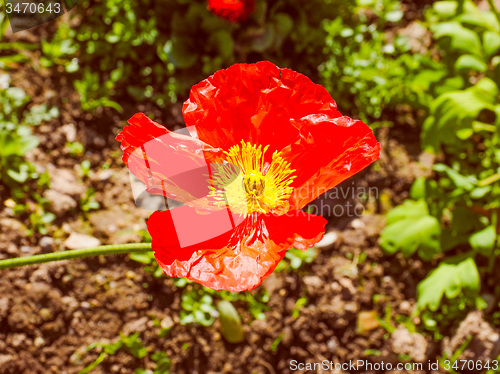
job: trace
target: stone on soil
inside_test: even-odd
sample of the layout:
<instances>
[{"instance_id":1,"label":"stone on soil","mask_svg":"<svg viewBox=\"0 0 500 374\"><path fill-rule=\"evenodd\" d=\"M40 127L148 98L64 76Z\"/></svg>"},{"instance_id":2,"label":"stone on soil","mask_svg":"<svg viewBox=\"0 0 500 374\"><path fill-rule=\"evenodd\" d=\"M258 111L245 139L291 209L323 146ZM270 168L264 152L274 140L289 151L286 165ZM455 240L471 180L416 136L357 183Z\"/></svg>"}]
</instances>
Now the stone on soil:
<instances>
[{"instance_id":1,"label":"stone on soil","mask_svg":"<svg viewBox=\"0 0 500 374\"><path fill-rule=\"evenodd\" d=\"M65 240L64 245L69 249L78 249L95 247L101 245L100 241L96 238L91 236L77 233L71 233L69 237Z\"/></svg>"}]
</instances>

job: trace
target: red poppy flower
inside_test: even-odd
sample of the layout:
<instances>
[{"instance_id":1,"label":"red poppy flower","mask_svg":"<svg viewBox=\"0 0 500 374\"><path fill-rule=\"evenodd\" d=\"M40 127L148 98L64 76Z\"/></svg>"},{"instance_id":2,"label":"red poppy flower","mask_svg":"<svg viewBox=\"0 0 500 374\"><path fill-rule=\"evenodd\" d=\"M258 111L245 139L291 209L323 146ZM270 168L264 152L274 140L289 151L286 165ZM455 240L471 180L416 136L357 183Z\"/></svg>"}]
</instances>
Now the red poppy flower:
<instances>
[{"instance_id":1,"label":"red poppy flower","mask_svg":"<svg viewBox=\"0 0 500 374\"><path fill-rule=\"evenodd\" d=\"M253 12L255 0L208 0L208 6L211 11L218 16L234 22L239 22L243 21Z\"/></svg>"},{"instance_id":2,"label":"red poppy flower","mask_svg":"<svg viewBox=\"0 0 500 374\"><path fill-rule=\"evenodd\" d=\"M131 171L145 183L149 192L181 201L185 206L151 214L148 222L155 258L166 274L175 277L184 277L214 289L224 289L236 292L255 288L273 271L288 249L293 246L304 250L321 240L326 222L325 218L300 211L305 205L378 159L381 148L369 127L361 121L342 116L326 89L300 74L288 69L281 69L268 61L252 64L237 64L216 73L193 87L188 100L184 103L183 114L190 136L173 133L139 113L129 119L129 125L117 137L124 152L123 159Z\"/></svg>"}]
</instances>

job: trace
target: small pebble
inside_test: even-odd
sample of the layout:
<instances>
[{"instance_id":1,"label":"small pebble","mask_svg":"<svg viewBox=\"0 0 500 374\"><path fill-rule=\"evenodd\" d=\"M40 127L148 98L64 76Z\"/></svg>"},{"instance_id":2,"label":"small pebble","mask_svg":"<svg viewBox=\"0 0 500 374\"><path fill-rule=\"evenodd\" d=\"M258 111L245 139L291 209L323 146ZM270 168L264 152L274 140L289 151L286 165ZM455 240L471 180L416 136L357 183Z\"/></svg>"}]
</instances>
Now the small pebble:
<instances>
[{"instance_id":1,"label":"small pebble","mask_svg":"<svg viewBox=\"0 0 500 374\"><path fill-rule=\"evenodd\" d=\"M34 346L38 348L39 347L43 346L45 344L45 340L41 337L36 337L38 338L35 338L34 342Z\"/></svg>"},{"instance_id":2,"label":"small pebble","mask_svg":"<svg viewBox=\"0 0 500 374\"><path fill-rule=\"evenodd\" d=\"M70 249L78 249L95 247L100 245L100 241L98 239L91 236L72 232L69 237L64 243L65 246Z\"/></svg>"},{"instance_id":3,"label":"small pebble","mask_svg":"<svg viewBox=\"0 0 500 374\"><path fill-rule=\"evenodd\" d=\"M168 316L163 319L162 318L161 324L161 328L166 329L172 328L174 326L174 322L171 317Z\"/></svg>"},{"instance_id":4,"label":"small pebble","mask_svg":"<svg viewBox=\"0 0 500 374\"><path fill-rule=\"evenodd\" d=\"M84 302L86 301L80 303L81 308L85 309L89 309L91 308L91 304L88 302Z\"/></svg>"},{"instance_id":5,"label":"small pebble","mask_svg":"<svg viewBox=\"0 0 500 374\"><path fill-rule=\"evenodd\" d=\"M39 312L40 317L45 321L51 320L53 315L52 311L50 309L46 308L41 308Z\"/></svg>"},{"instance_id":6,"label":"small pebble","mask_svg":"<svg viewBox=\"0 0 500 374\"><path fill-rule=\"evenodd\" d=\"M359 219L354 219L351 223L351 227L355 229L360 229L365 227L365 223Z\"/></svg>"},{"instance_id":7,"label":"small pebble","mask_svg":"<svg viewBox=\"0 0 500 374\"><path fill-rule=\"evenodd\" d=\"M48 251L52 250L55 242L53 238L51 237L45 236L41 238L39 244L42 250L44 251Z\"/></svg>"},{"instance_id":8,"label":"small pebble","mask_svg":"<svg viewBox=\"0 0 500 374\"><path fill-rule=\"evenodd\" d=\"M100 274L96 274L95 276L95 280L98 285L103 285L107 283L107 279L104 275Z\"/></svg>"},{"instance_id":9,"label":"small pebble","mask_svg":"<svg viewBox=\"0 0 500 374\"><path fill-rule=\"evenodd\" d=\"M136 274L132 271L130 270L126 272L126 277L129 279L133 279L131 280L135 279Z\"/></svg>"},{"instance_id":10,"label":"small pebble","mask_svg":"<svg viewBox=\"0 0 500 374\"><path fill-rule=\"evenodd\" d=\"M15 208L16 204L16 202L15 201L11 199L7 199L6 201L5 199L4 205L9 208Z\"/></svg>"},{"instance_id":11,"label":"small pebble","mask_svg":"<svg viewBox=\"0 0 500 374\"><path fill-rule=\"evenodd\" d=\"M10 243L7 248L7 252L10 254L16 254L18 252L18 248L14 244Z\"/></svg>"},{"instance_id":12,"label":"small pebble","mask_svg":"<svg viewBox=\"0 0 500 374\"><path fill-rule=\"evenodd\" d=\"M32 252L31 251L31 247L29 246L21 246L20 248L21 252L26 253Z\"/></svg>"},{"instance_id":13,"label":"small pebble","mask_svg":"<svg viewBox=\"0 0 500 374\"><path fill-rule=\"evenodd\" d=\"M336 343L335 339L332 338L328 340L327 345L328 348L331 353L335 352L338 346L337 341Z\"/></svg>"}]
</instances>

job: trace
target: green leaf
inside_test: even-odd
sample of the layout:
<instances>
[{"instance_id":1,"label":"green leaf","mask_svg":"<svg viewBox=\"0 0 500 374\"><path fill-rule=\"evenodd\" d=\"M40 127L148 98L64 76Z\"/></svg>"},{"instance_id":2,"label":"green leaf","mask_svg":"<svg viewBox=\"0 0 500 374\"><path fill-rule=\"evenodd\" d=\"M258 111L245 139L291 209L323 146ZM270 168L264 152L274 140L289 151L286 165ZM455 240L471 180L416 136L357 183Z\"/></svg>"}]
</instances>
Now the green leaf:
<instances>
[{"instance_id":1,"label":"green leaf","mask_svg":"<svg viewBox=\"0 0 500 374\"><path fill-rule=\"evenodd\" d=\"M477 82L477 83L474 87L470 88L474 95L485 102L491 105L497 102L497 97L499 94L499 87L497 83L492 80L488 78L484 78ZM494 110L494 108L490 108L488 109Z\"/></svg>"},{"instance_id":2,"label":"green leaf","mask_svg":"<svg viewBox=\"0 0 500 374\"><path fill-rule=\"evenodd\" d=\"M79 372L78 374L86 374L91 372L92 371L105 360L108 356L108 354L104 352L100 354L97 359Z\"/></svg>"},{"instance_id":3,"label":"green leaf","mask_svg":"<svg viewBox=\"0 0 500 374\"><path fill-rule=\"evenodd\" d=\"M400 21L403 17L403 12L400 10L395 10L388 12L385 16L385 18L387 21L395 23Z\"/></svg>"},{"instance_id":4,"label":"green leaf","mask_svg":"<svg viewBox=\"0 0 500 374\"><path fill-rule=\"evenodd\" d=\"M154 352L151 356L152 360L156 362L156 367L153 373L154 374L166 374L170 373L171 365L171 361L168 355L164 352Z\"/></svg>"},{"instance_id":5,"label":"green leaf","mask_svg":"<svg viewBox=\"0 0 500 374\"><path fill-rule=\"evenodd\" d=\"M462 189L466 191L470 191L474 188L474 184L466 177L458 173L458 172L444 164L437 164L433 166L433 170L439 172L446 173L447 175L452 181L457 188Z\"/></svg>"},{"instance_id":6,"label":"green leaf","mask_svg":"<svg viewBox=\"0 0 500 374\"><path fill-rule=\"evenodd\" d=\"M403 204L395 208L388 213L387 217L386 224L389 225L398 221L408 218L420 217L428 214L427 204L422 200L420 201L416 201L406 200Z\"/></svg>"},{"instance_id":7,"label":"green leaf","mask_svg":"<svg viewBox=\"0 0 500 374\"><path fill-rule=\"evenodd\" d=\"M154 255L151 253L145 252L147 253L132 253L129 255L130 259L135 260L133 261L139 262L145 264L149 264L153 262L154 260Z\"/></svg>"},{"instance_id":8,"label":"green leaf","mask_svg":"<svg viewBox=\"0 0 500 374\"><path fill-rule=\"evenodd\" d=\"M438 1L433 4L433 7L437 14L444 18L448 18L452 17L456 14L458 7L458 2L454 1Z\"/></svg>"},{"instance_id":9,"label":"green leaf","mask_svg":"<svg viewBox=\"0 0 500 374\"><path fill-rule=\"evenodd\" d=\"M41 105L35 105L31 107L29 112L25 119L25 123L30 125L37 126L41 124L42 122L46 122L58 117L59 115L59 108L55 107L48 109L46 103Z\"/></svg>"},{"instance_id":10,"label":"green leaf","mask_svg":"<svg viewBox=\"0 0 500 374\"><path fill-rule=\"evenodd\" d=\"M488 226L482 230L473 234L469 238L469 243L473 249L487 257L490 257L495 246L496 236L496 231L494 226Z\"/></svg>"},{"instance_id":11,"label":"green leaf","mask_svg":"<svg viewBox=\"0 0 500 374\"><path fill-rule=\"evenodd\" d=\"M474 131L472 128L462 128L464 129L459 129L456 131L456 135L459 139L464 140L468 139L469 138L473 135Z\"/></svg>"},{"instance_id":12,"label":"green leaf","mask_svg":"<svg viewBox=\"0 0 500 374\"><path fill-rule=\"evenodd\" d=\"M475 262L471 257L457 264L442 263L425 278L417 287L418 295L417 303L419 310L423 310L427 308L434 312L438 309L444 295L450 299L456 298L466 290L474 294L478 293L480 289L480 280L478 271Z\"/></svg>"},{"instance_id":13,"label":"green leaf","mask_svg":"<svg viewBox=\"0 0 500 374\"><path fill-rule=\"evenodd\" d=\"M411 198L416 200L423 199L426 197L426 180L428 180L424 177L418 177L412 185L410 192L410 196Z\"/></svg>"},{"instance_id":14,"label":"green leaf","mask_svg":"<svg viewBox=\"0 0 500 374\"><path fill-rule=\"evenodd\" d=\"M18 171L16 171L12 169L7 170L7 175L15 181L19 183L25 183L29 176L28 169L29 171L29 165L27 164L21 164Z\"/></svg>"},{"instance_id":15,"label":"green leaf","mask_svg":"<svg viewBox=\"0 0 500 374\"><path fill-rule=\"evenodd\" d=\"M470 70L478 72L484 72L487 70L487 66L485 62L484 62L479 58L472 55L466 54L460 56L457 60L455 64L455 69L460 72L463 71L470 71Z\"/></svg>"},{"instance_id":16,"label":"green leaf","mask_svg":"<svg viewBox=\"0 0 500 374\"><path fill-rule=\"evenodd\" d=\"M25 103L26 103L28 97L25 92L21 89L16 87L11 87L6 89L6 95L11 98L14 102L16 107L19 107Z\"/></svg>"},{"instance_id":17,"label":"green leaf","mask_svg":"<svg viewBox=\"0 0 500 374\"><path fill-rule=\"evenodd\" d=\"M456 20L463 24L469 25L481 29L478 31L487 30L496 31L500 31L500 25L495 15L490 11L483 11L479 10L477 6L471 1L467 1L465 4L466 12L457 17Z\"/></svg>"},{"instance_id":18,"label":"green leaf","mask_svg":"<svg viewBox=\"0 0 500 374\"><path fill-rule=\"evenodd\" d=\"M441 229L439 221L428 213L427 206L423 200L415 202L407 199L404 204L392 210L387 217L387 225L382 232L380 238L380 245L383 250L389 254L393 254L400 250L405 257L409 257L417 251L420 257L425 260L430 260L441 251L440 243Z\"/></svg>"},{"instance_id":19,"label":"green leaf","mask_svg":"<svg viewBox=\"0 0 500 374\"><path fill-rule=\"evenodd\" d=\"M434 100L431 105L431 115L425 120L421 135L423 148L428 152L439 153L442 144L461 145L465 143L458 141L457 132L463 129L472 128L474 122L481 111L488 110L494 112L495 108L494 104L498 94L498 87L490 78L482 78L476 85L465 90L447 92L441 95ZM462 136L465 133L458 133Z\"/></svg>"},{"instance_id":20,"label":"green leaf","mask_svg":"<svg viewBox=\"0 0 500 374\"><path fill-rule=\"evenodd\" d=\"M121 113L123 110L122 106L116 102L112 100L102 98L99 102L103 107L108 107L112 108Z\"/></svg>"},{"instance_id":21,"label":"green leaf","mask_svg":"<svg viewBox=\"0 0 500 374\"><path fill-rule=\"evenodd\" d=\"M492 190L492 187L490 186L485 186L483 187L478 187L472 190L470 194L470 197L473 199L478 199L482 198Z\"/></svg>"},{"instance_id":22,"label":"green leaf","mask_svg":"<svg viewBox=\"0 0 500 374\"><path fill-rule=\"evenodd\" d=\"M464 87L464 79L460 76L456 76L447 78L439 84L436 88L436 93L439 95L446 93L446 92L460 90Z\"/></svg>"},{"instance_id":23,"label":"green leaf","mask_svg":"<svg viewBox=\"0 0 500 374\"><path fill-rule=\"evenodd\" d=\"M450 48L458 52L465 52L474 54L478 56L482 56L482 49L479 37L476 33L464 27L459 22L453 21L451 22L446 22L435 25L432 29L435 39L441 39L445 37L449 37L451 41Z\"/></svg>"},{"instance_id":24,"label":"green leaf","mask_svg":"<svg viewBox=\"0 0 500 374\"><path fill-rule=\"evenodd\" d=\"M464 206L456 206L452 212L451 223L442 231L441 242L442 251L444 252L452 249L460 245L467 245L468 243L469 236L476 231L485 226L480 222L481 216Z\"/></svg>"},{"instance_id":25,"label":"green leaf","mask_svg":"<svg viewBox=\"0 0 500 374\"><path fill-rule=\"evenodd\" d=\"M436 181L432 179L430 179L423 177L418 177L415 181L411 188L410 193L410 197L414 200L418 200L433 196L438 192L439 192L439 188Z\"/></svg>"},{"instance_id":26,"label":"green leaf","mask_svg":"<svg viewBox=\"0 0 500 374\"><path fill-rule=\"evenodd\" d=\"M485 52L488 57L492 56L499 51L500 47L500 33L488 31L483 34L483 44Z\"/></svg>"},{"instance_id":27,"label":"green leaf","mask_svg":"<svg viewBox=\"0 0 500 374\"><path fill-rule=\"evenodd\" d=\"M219 312L219 318L221 325L221 330L222 334L227 341L231 343L241 343L244 339L244 335L243 331L240 317L237 311L234 307L228 300L223 300L218 303L217 307Z\"/></svg>"}]
</instances>

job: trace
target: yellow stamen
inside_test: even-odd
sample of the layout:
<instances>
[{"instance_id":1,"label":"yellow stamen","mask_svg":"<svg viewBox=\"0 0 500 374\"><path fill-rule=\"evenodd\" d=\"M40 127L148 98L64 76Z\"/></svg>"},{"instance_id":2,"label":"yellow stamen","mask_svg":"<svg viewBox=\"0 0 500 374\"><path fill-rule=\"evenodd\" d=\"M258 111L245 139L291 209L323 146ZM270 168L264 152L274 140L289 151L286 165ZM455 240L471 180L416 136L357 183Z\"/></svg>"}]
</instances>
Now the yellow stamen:
<instances>
[{"instance_id":1,"label":"yellow stamen","mask_svg":"<svg viewBox=\"0 0 500 374\"><path fill-rule=\"evenodd\" d=\"M218 205L222 204L227 205L234 212L242 214L251 214L255 212L281 214L288 212L289 206L288 200L293 190L290 185L295 177L291 174L296 170L290 169L290 164L281 157L280 152L275 151L270 162L265 162L265 154L269 146L257 146L242 141L240 145L235 145L225 152L225 163L216 165L216 170L213 170L212 176L213 186L210 195Z\"/></svg>"}]
</instances>

